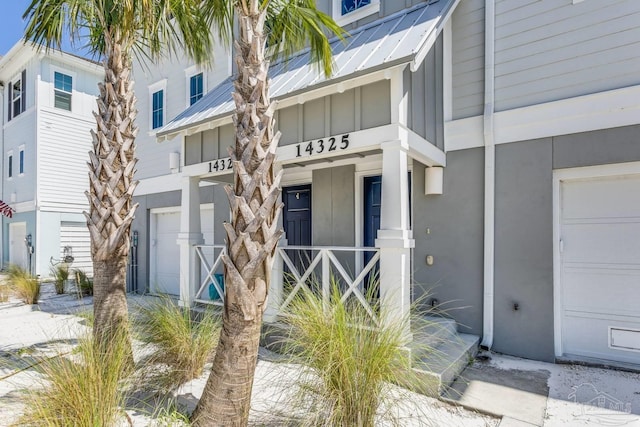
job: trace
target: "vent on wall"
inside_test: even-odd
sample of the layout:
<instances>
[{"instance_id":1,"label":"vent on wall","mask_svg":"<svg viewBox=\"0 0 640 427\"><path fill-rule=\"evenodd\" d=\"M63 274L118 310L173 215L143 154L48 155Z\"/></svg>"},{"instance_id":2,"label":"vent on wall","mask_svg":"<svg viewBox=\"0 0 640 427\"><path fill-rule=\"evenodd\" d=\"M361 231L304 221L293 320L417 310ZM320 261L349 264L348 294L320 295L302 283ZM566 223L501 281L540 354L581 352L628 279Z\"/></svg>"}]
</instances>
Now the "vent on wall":
<instances>
[{"instance_id":1,"label":"vent on wall","mask_svg":"<svg viewBox=\"0 0 640 427\"><path fill-rule=\"evenodd\" d=\"M640 330L626 329L613 327L609 327L609 347L613 349L632 351L636 351L640 352Z\"/></svg>"}]
</instances>

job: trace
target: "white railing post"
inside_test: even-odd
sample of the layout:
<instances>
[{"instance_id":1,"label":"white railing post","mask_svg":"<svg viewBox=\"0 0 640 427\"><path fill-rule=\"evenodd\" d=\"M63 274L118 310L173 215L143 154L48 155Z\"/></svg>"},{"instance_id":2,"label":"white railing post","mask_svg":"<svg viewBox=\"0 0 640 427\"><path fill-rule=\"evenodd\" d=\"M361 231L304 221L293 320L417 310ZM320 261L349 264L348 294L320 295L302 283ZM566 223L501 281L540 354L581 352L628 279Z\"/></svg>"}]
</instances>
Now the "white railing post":
<instances>
[{"instance_id":1,"label":"white railing post","mask_svg":"<svg viewBox=\"0 0 640 427\"><path fill-rule=\"evenodd\" d=\"M383 312L392 319L405 319L410 313L411 268L411 250L415 245L409 222L409 205L408 160L407 154L408 148L406 141L393 141L382 144L383 155L382 168L382 200L380 226L375 244L380 250L380 295ZM411 332L406 330L407 338L411 339Z\"/></svg>"},{"instance_id":2,"label":"white railing post","mask_svg":"<svg viewBox=\"0 0 640 427\"><path fill-rule=\"evenodd\" d=\"M195 297L196 289L200 282L200 261L197 255L195 246L204 243L203 236L201 232L200 207L199 177L183 177L182 183L181 204L181 222L177 242L180 247L180 305L185 306L190 306Z\"/></svg>"},{"instance_id":3,"label":"white railing post","mask_svg":"<svg viewBox=\"0 0 640 427\"><path fill-rule=\"evenodd\" d=\"M331 274L330 265L331 263L328 249L322 249L322 277L321 281L322 285L322 294L325 310L329 307L330 297L332 291L331 286Z\"/></svg>"},{"instance_id":4,"label":"white railing post","mask_svg":"<svg viewBox=\"0 0 640 427\"><path fill-rule=\"evenodd\" d=\"M273 323L277 320L277 317L280 313L280 309L283 299L284 264L281 254L282 249L277 248L274 255L273 265L271 273L269 295L267 307L263 317L264 322Z\"/></svg>"}]
</instances>

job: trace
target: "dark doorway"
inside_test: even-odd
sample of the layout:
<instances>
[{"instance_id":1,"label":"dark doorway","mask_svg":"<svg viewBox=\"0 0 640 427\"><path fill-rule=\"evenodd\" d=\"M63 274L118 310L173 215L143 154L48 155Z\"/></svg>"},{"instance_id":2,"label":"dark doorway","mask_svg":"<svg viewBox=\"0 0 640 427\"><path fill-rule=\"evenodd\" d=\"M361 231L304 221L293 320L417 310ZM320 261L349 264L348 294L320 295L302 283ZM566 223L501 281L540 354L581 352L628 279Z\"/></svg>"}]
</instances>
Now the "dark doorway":
<instances>
[{"instance_id":1,"label":"dark doorway","mask_svg":"<svg viewBox=\"0 0 640 427\"><path fill-rule=\"evenodd\" d=\"M311 246L311 185L290 186L282 189L282 197L284 205L283 212L283 225L287 240L288 246ZM287 254L291 259L299 273L303 274L310 261L311 252L306 250L287 250ZM285 265L285 274L290 271Z\"/></svg>"}]
</instances>

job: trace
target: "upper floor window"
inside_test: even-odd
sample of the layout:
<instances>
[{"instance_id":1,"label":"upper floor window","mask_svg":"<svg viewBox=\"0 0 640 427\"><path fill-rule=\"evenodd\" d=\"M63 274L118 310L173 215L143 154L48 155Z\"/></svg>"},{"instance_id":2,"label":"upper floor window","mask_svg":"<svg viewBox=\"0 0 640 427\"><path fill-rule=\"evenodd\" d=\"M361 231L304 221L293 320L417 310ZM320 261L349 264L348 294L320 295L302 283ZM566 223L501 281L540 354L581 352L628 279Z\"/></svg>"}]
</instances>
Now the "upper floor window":
<instances>
[{"instance_id":1,"label":"upper floor window","mask_svg":"<svg viewBox=\"0 0 640 427\"><path fill-rule=\"evenodd\" d=\"M163 126L164 106L164 90L160 90L152 93L152 130Z\"/></svg>"},{"instance_id":2,"label":"upper floor window","mask_svg":"<svg viewBox=\"0 0 640 427\"><path fill-rule=\"evenodd\" d=\"M13 177L13 152L9 152L8 155L7 175L9 179Z\"/></svg>"},{"instance_id":3,"label":"upper floor window","mask_svg":"<svg viewBox=\"0 0 640 427\"><path fill-rule=\"evenodd\" d=\"M8 116L8 121L25 111L26 103L26 96L25 92L26 86L26 70L23 70L20 76L18 76L8 84L8 102L7 106Z\"/></svg>"},{"instance_id":4,"label":"upper floor window","mask_svg":"<svg viewBox=\"0 0 640 427\"><path fill-rule=\"evenodd\" d=\"M341 0L341 15L345 15L365 6L371 4L371 0Z\"/></svg>"},{"instance_id":5,"label":"upper floor window","mask_svg":"<svg viewBox=\"0 0 640 427\"><path fill-rule=\"evenodd\" d=\"M189 80L190 85L189 100L189 105L193 105L196 102L203 96L204 89L203 82L203 73L198 73L198 74L191 76Z\"/></svg>"},{"instance_id":6,"label":"upper floor window","mask_svg":"<svg viewBox=\"0 0 640 427\"><path fill-rule=\"evenodd\" d=\"M72 87L72 83L73 81L72 76L55 71L54 74L54 107L62 109L69 111L71 111Z\"/></svg>"},{"instance_id":7,"label":"upper floor window","mask_svg":"<svg viewBox=\"0 0 640 427\"><path fill-rule=\"evenodd\" d=\"M25 151L24 153L24 148L21 148L19 152L19 174L22 175L24 174L24 157Z\"/></svg>"},{"instance_id":8,"label":"upper floor window","mask_svg":"<svg viewBox=\"0 0 640 427\"><path fill-rule=\"evenodd\" d=\"M372 14L378 12L380 7L380 0L333 0L333 10L334 18L339 25L344 25Z\"/></svg>"}]
</instances>

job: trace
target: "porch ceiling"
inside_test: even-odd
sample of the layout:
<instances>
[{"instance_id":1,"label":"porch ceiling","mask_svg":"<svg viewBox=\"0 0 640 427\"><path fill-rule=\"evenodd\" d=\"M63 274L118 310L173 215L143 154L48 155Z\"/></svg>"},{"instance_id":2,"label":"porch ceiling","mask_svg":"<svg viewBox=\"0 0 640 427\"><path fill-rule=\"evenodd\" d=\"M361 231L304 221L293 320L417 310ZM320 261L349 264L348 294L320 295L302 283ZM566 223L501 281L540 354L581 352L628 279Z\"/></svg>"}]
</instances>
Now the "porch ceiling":
<instances>
[{"instance_id":1,"label":"porch ceiling","mask_svg":"<svg viewBox=\"0 0 640 427\"><path fill-rule=\"evenodd\" d=\"M364 26L351 33L344 44L336 37L331 42L335 65L333 75L328 79L311 64L309 51L305 50L285 61L281 61L271 66L271 97L279 100L298 95L307 91L361 76L402 64L411 63L411 68L416 69L422 61L459 0L441 0L436 2L427 2ZM182 131L199 126L209 121L229 115L235 110L231 94L234 86L230 77L162 128L156 135L159 140L172 138Z\"/></svg>"}]
</instances>

